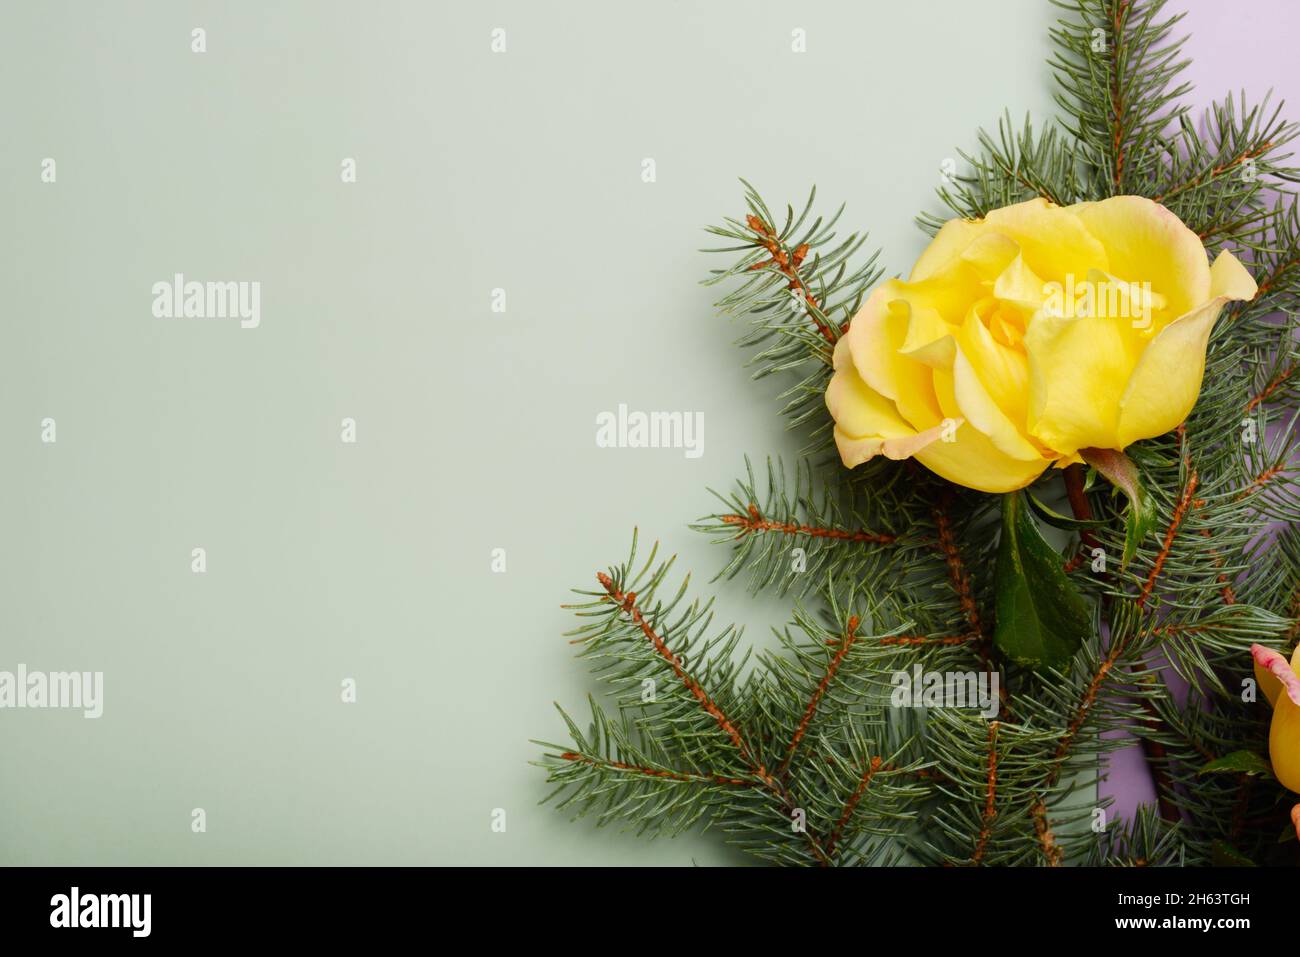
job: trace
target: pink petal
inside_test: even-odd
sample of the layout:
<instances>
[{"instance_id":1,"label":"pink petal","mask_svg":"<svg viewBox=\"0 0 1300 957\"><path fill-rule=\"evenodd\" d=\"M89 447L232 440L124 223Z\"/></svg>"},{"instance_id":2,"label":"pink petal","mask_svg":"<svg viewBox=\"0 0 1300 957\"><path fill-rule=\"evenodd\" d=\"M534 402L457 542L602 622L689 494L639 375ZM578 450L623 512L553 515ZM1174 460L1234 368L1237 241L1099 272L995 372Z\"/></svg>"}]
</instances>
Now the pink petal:
<instances>
[{"instance_id":1,"label":"pink petal","mask_svg":"<svg viewBox=\"0 0 1300 957\"><path fill-rule=\"evenodd\" d=\"M1287 693L1288 698L1300 707L1300 678L1291 667L1287 660L1281 653L1257 644L1252 644L1250 649L1255 661L1280 681Z\"/></svg>"}]
</instances>

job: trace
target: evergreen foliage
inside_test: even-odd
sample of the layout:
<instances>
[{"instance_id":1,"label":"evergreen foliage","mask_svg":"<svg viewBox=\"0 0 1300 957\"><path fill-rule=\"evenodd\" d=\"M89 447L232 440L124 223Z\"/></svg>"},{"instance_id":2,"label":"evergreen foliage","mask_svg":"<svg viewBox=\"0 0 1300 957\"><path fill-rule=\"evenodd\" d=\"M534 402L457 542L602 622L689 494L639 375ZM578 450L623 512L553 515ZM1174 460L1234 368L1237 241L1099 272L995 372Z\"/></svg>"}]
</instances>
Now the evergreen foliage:
<instances>
[{"instance_id":1,"label":"evergreen foliage","mask_svg":"<svg viewBox=\"0 0 1300 957\"><path fill-rule=\"evenodd\" d=\"M719 307L752 323L746 338L757 376L787 375L782 411L811 438L807 458L792 469L770 461L760 482L750 465L717 511L694 524L730 550L718 578L745 576L751 589L793 594L797 602L777 652L749 655L739 630L714 625L710 607L673 582L671 562L632 554L583 589L575 640L610 695L593 701L586 729L565 713L571 742L547 747L543 760L559 806L645 831L674 833L702 824L769 862L817 865L917 862L969 865L1296 863L1297 845L1280 841L1294 798L1266 773L1206 768L1236 752L1265 753L1269 707L1241 700L1253 641L1290 652L1300 635L1300 496L1295 479L1298 400L1297 294L1300 290L1300 220L1287 188L1300 175L1286 150L1297 130L1275 108L1228 97L1196 124L1184 105L1182 42L1162 0L1072 0L1051 36L1061 121L1043 132L1002 119L996 133L982 133L964 174L939 192L948 213L920 217L925 229L1039 195L1059 204L1136 192L1165 203L1207 242L1236 251L1260 283L1257 297L1224 313L1210 342L1202 396L1182 428L1128 448L1156 502L1157 524L1128 563L1095 574L1075 539L1061 559L1095 608L1095 632L1064 670L1029 670L1001 660L991 644L992 576L999 526L998 499L946 484L918 466L878 459L850 472L825 454L829 419L822 404L832 348L882 271L859 233L836 239L836 215L818 218L814 199L778 220L752 186L744 184L748 215L712 229L735 261L707 280L732 286ZM918 664L930 672L997 672L1003 693L995 716L972 710L891 708L890 676ZM1160 799L1127 821L1096 813L1099 756L1140 740ZM1125 501L1104 482L1090 482L1084 495L1099 524L1085 533L1111 557L1123 552ZM1062 479L1051 470L1034 489L1045 498Z\"/></svg>"}]
</instances>

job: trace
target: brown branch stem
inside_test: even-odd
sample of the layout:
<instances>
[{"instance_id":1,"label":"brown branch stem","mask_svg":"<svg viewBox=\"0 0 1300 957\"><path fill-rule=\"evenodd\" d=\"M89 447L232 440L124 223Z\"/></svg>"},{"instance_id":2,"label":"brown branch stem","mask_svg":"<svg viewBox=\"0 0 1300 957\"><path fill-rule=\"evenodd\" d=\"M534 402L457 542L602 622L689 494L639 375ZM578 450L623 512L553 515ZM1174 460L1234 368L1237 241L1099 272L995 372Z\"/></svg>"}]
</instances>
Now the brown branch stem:
<instances>
[{"instance_id":1,"label":"brown branch stem","mask_svg":"<svg viewBox=\"0 0 1300 957\"><path fill-rule=\"evenodd\" d=\"M1112 636L1112 647L1092 679L1078 709L1057 749L1051 774L1052 784L1059 773L1069 749L1097 699L1106 675L1114 668L1124 647L1123 643ZM1173 783L1168 772L1168 759L1166 750L1160 742L1140 735L1139 742L1155 783L1160 814L1167 821L1177 821L1181 816L1172 801ZM1075 517L1081 520L1090 520L1094 517L1083 486L1083 468L1073 464L1065 470L1065 481L1068 499ZM1142 705L1149 724L1158 732L1166 727L1147 700L1143 699ZM1086 529L1080 532L1081 542L1090 547L1097 546L1097 540ZM1195 491L1196 477L1193 472L1187 493L1188 500ZM1157 565L1149 583L1153 583L1159 569ZM1176 519L1171 534L1176 530L1179 519ZM1157 564L1163 564L1165 552Z\"/></svg>"},{"instance_id":2,"label":"brown branch stem","mask_svg":"<svg viewBox=\"0 0 1300 957\"><path fill-rule=\"evenodd\" d=\"M809 250L808 244L803 244L791 251L782 243L774 228L755 215L751 214L746 217L747 226L759 237L758 241L768 252L771 258L754 264L749 269L756 270L773 267L787 277L789 289L798 291L817 330L833 349L838 338L829 324L820 317L821 307L798 271Z\"/></svg>"},{"instance_id":3,"label":"brown branch stem","mask_svg":"<svg viewBox=\"0 0 1300 957\"><path fill-rule=\"evenodd\" d=\"M789 535L806 535L811 537L863 543L892 544L897 540L895 535L859 530L829 528L802 524L777 522L764 517L756 504L750 502L746 515L730 514L718 516L724 524L740 527L740 534L770 532Z\"/></svg>"},{"instance_id":4,"label":"brown branch stem","mask_svg":"<svg viewBox=\"0 0 1300 957\"><path fill-rule=\"evenodd\" d=\"M745 764L770 793L774 795L791 816L798 809L787 788L771 774L759 759L739 728L700 684L686 669L680 657L675 654L637 605L635 592L625 592L618 587L609 575L602 572L596 576L611 601L638 626L659 656L666 662L683 685L731 741ZM809 830L803 832L813 855L823 866L830 863L829 855L818 838Z\"/></svg>"}]
</instances>

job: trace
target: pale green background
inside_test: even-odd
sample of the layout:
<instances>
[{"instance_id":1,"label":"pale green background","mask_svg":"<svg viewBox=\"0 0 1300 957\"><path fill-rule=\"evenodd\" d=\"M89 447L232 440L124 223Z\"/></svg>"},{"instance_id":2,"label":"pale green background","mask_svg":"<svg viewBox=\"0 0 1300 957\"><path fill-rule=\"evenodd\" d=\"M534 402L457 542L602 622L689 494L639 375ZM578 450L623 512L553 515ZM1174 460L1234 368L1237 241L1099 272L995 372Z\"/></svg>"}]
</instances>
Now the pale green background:
<instances>
[{"instance_id":1,"label":"pale green background","mask_svg":"<svg viewBox=\"0 0 1300 957\"><path fill-rule=\"evenodd\" d=\"M704 486L729 486L744 456L793 451L768 389L748 383L731 326L713 316L701 226L743 209L735 176L746 175L774 201L799 200L813 181L828 204L848 201L847 224L869 228L891 271L906 270L924 242L911 217L931 207L941 163L1002 111L1048 115L1047 2L852 3L6 3L0 28L0 259L0 449L0 669L103 670L107 705L99 722L64 711L0 711L0 863L721 863L739 860L711 837L650 841L578 823L536 803L545 790L529 737L562 738L553 699L581 709L590 680L563 638L567 590L623 556L634 524L709 578L725 556L685 524L712 509ZM179 270L195 278L262 281L262 327L151 317L151 285ZM618 406L705 413L705 454L595 448L595 415ZM747 600L739 583L720 589L720 612L759 633L785 617L785 602ZM339 442L341 417L358 419L358 444ZM208 53L190 53L191 27L208 29ZM357 158L359 183L339 182L342 157ZM190 573L192 547L208 549L208 574ZM359 703L339 703L344 676L359 681ZM507 288L508 313L489 312L490 289ZM508 573L489 572L491 548L507 548ZM39 442L43 417L57 419L57 445ZM489 53L494 26L507 29L508 53ZM208 833L190 833L191 808L207 810ZM58 160L57 185L38 179L45 156ZM641 158L657 160L658 183L640 181ZM792 28L807 30L808 53L791 53ZM506 834L488 828L494 807L508 809Z\"/></svg>"}]
</instances>

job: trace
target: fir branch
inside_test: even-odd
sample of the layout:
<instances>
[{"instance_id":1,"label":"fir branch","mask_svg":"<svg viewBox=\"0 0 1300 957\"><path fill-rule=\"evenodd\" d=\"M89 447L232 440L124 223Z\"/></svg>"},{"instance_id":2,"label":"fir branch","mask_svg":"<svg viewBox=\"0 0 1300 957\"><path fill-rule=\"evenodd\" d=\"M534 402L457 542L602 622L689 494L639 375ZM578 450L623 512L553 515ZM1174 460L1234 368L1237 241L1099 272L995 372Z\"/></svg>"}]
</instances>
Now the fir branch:
<instances>
[{"instance_id":1,"label":"fir branch","mask_svg":"<svg viewBox=\"0 0 1300 957\"><path fill-rule=\"evenodd\" d=\"M1174 509L1163 538L1162 546L1154 558L1150 572L1137 599L1137 606L1140 610L1151 597L1155 589L1156 583L1173 547L1174 541L1188 511L1195 502L1194 495L1200 480L1194 468L1188 477Z\"/></svg>"},{"instance_id":2,"label":"fir branch","mask_svg":"<svg viewBox=\"0 0 1300 957\"><path fill-rule=\"evenodd\" d=\"M1100 834L1085 863L1091 866L1130 867L1179 867L1205 862L1189 859L1183 839L1183 829L1178 823L1171 823L1153 814L1148 808L1140 807L1132 820L1116 820Z\"/></svg>"},{"instance_id":3,"label":"fir branch","mask_svg":"<svg viewBox=\"0 0 1300 957\"><path fill-rule=\"evenodd\" d=\"M964 562L952 531L950 520L944 507L938 507L933 512L935 524L938 532L937 545L943 556L953 590L957 597L972 635L984 636L984 630L971 581L971 575Z\"/></svg>"},{"instance_id":4,"label":"fir branch","mask_svg":"<svg viewBox=\"0 0 1300 957\"><path fill-rule=\"evenodd\" d=\"M1038 197L1059 205L1069 205L1080 197L1084 188L1080 180L1082 166L1071 144L1053 126L1041 134L1036 134L1028 116L1019 131L1015 131L1009 114L999 119L996 136L982 129L977 134L978 150L974 153L957 150L966 170L946 177L937 193L947 209L959 218L980 220L991 210ZM930 234L936 233L948 217L923 214L917 217L918 226Z\"/></svg>"},{"instance_id":5,"label":"fir branch","mask_svg":"<svg viewBox=\"0 0 1300 957\"><path fill-rule=\"evenodd\" d=\"M845 804L843 811L831 831L826 846L828 854L833 854L837 849L837 845L854 814L872 780L883 765L880 757L873 757L867 764L854 790Z\"/></svg>"},{"instance_id":6,"label":"fir branch","mask_svg":"<svg viewBox=\"0 0 1300 957\"><path fill-rule=\"evenodd\" d=\"M653 647L656 654L663 659L690 694L725 734L751 773L780 803L789 812L795 812L796 805L782 782L772 775L736 724L730 719L717 702L687 670L681 657L669 648L668 643L637 605L637 595L632 591L623 591L606 573L598 573L597 578L611 602L617 605L621 613L640 630ZM809 831L804 831L810 850L820 863L829 863L829 856L816 836Z\"/></svg>"},{"instance_id":7,"label":"fir branch","mask_svg":"<svg viewBox=\"0 0 1300 957\"><path fill-rule=\"evenodd\" d=\"M764 517L756 504L750 502L744 515L733 513L722 515L718 518L724 524L738 527L738 535L753 535L769 533L830 539L841 542L883 544L891 544L896 541L896 536L868 531L831 528L771 520Z\"/></svg>"},{"instance_id":8,"label":"fir branch","mask_svg":"<svg viewBox=\"0 0 1300 957\"><path fill-rule=\"evenodd\" d=\"M685 783L714 784L743 787L752 787L754 782L741 778L728 778L723 776L694 773L629 764L625 762L599 758L573 751L563 751L559 756L561 760L581 762L601 769L638 776L672 780Z\"/></svg>"},{"instance_id":9,"label":"fir branch","mask_svg":"<svg viewBox=\"0 0 1300 957\"><path fill-rule=\"evenodd\" d=\"M1035 799L1031 806L1031 815L1034 826L1035 835L1047 866L1057 867L1062 864L1064 857L1064 852L1057 841L1051 828L1045 803L1040 799Z\"/></svg>"},{"instance_id":10,"label":"fir branch","mask_svg":"<svg viewBox=\"0 0 1300 957\"><path fill-rule=\"evenodd\" d=\"M1079 536L1067 566L1084 592L1098 597L1098 631L1062 673L1000 667L985 636L992 606L990 566L997 537L995 500L953 489L924 472L876 460L849 473L803 460L789 483L783 467L769 463L765 489L749 468L717 512L695 524L732 550L719 578L749 572L750 585L813 598L777 636L780 651L747 657L733 628L709 637L709 605L654 597L670 565L613 568L578 613L596 619L576 639L619 704L616 719L597 710L589 736L569 723L573 742L545 759L565 805L656 831L714 821L740 846L768 860L793 865L894 861L900 844L928 862L981 865L1099 863L1137 866L1208 862L1221 845L1264 862L1274 854L1280 788L1240 776L1199 774L1210 758L1263 747L1266 712L1233 692L1249 665L1250 643L1290 649L1300 637L1300 501L1295 480L1300 351L1300 216L1281 185L1300 180L1287 151L1296 131L1272 105L1228 98L1212 107L1200 129L1181 104L1181 42L1161 0L1060 0L1069 14L1052 33L1062 123L1041 132L1003 119L939 193L947 208L966 218L1036 195L1060 204L1133 192L1163 201L1208 242L1234 247L1258 279L1257 297L1227 309L1211 335L1201 396L1182 428L1129 447L1157 513L1157 527L1127 564L1097 575L1079 556L1122 554L1126 504L1100 487L1085 489L1079 468L1065 473L1067 498L1100 523ZM782 396L792 425L829 438L823 398L833 347L879 274L874 255L860 262L861 237L834 239L834 222L788 208L782 221L746 183L747 214L710 231L730 239L735 261L708 281L735 283L719 307L751 320L756 376L790 374L793 383ZM1094 812L1098 757L1125 744L1116 731L1138 737L1156 773L1163 820L1148 808L1097 837L1083 823ZM919 714L886 705L891 675L915 665L935 671L994 671L1001 681L996 719L952 708ZM1190 686L1185 704L1176 699L1157 669L1162 661ZM637 697L646 679L672 685L651 705ZM1285 525L1276 535L1259 534L1269 517Z\"/></svg>"},{"instance_id":11,"label":"fir branch","mask_svg":"<svg viewBox=\"0 0 1300 957\"><path fill-rule=\"evenodd\" d=\"M769 224L759 217L751 213L746 218L746 224L757 237L757 242L766 249L771 258L749 265L748 270L774 269L790 280L787 286L795 295L795 300L800 303L821 335L832 348L847 325L842 325L840 330L833 329L827 322L821 310L821 305L809 289L800 272L800 268L811 247L805 242L793 250L789 249Z\"/></svg>"},{"instance_id":12,"label":"fir branch","mask_svg":"<svg viewBox=\"0 0 1300 957\"><path fill-rule=\"evenodd\" d=\"M857 638L860 619L854 615L849 618L844 634L822 677L812 695L786 751L786 756L778 773L782 778L786 775L795 752L806 733L819 705ZM828 851L834 840L834 833L828 843Z\"/></svg>"},{"instance_id":13,"label":"fir branch","mask_svg":"<svg viewBox=\"0 0 1300 957\"><path fill-rule=\"evenodd\" d=\"M1262 405L1270 401L1280 389L1292 383L1300 366L1294 362L1290 362L1283 368L1273 375L1262 388L1251 397L1244 409L1244 414L1249 415Z\"/></svg>"},{"instance_id":14,"label":"fir branch","mask_svg":"<svg viewBox=\"0 0 1300 957\"><path fill-rule=\"evenodd\" d=\"M769 459L764 487L756 481L751 461L745 459L745 473L730 496L709 490L724 508L691 524L692 529L714 536L713 541L732 546L732 557L713 579L733 578L748 569L750 589L755 592L774 584L782 594L791 589L801 596L822 579L824 569L834 564L841 577L865 575L882 561L881 549L899 543L897 512L890 508L890 497L880 488L869 494L816 479L813 465L805 459L796 466L792 484L782 462Z\"/></svg>"},{"instance_id":15,"label":"fir branch","mask_svg":"<svg viewBox=\"0 0 1300 957\"><path fill-rule=\"evenodd\" d=\"M1164 0L1052 0L1073 14L1051 31L1056 48L1050 62L1058 83L1057 101L1067 117L1065 126L1076 139L1081 159L1087 166L1090 191L1099 197L1139 193L1165 159L1164 132L1183 117L1187 108L1178 102L1192 87L1178 78L1188 61L1181 55L1185 37L1176 38L1173 33L1182 15L1163 17Z\"/></svg>"},{"instance_id":16,"label":"fir branch","mask_svg":"<svg viewBox=\"0 0 1300 957\"><path fill-rule=\"evenodd\" d=\"M756 350L751 359L755 379L789 372L797 379L781 397L792 428L806 426L822 413L824 389L830 374L832 348L858 309L865 293L882 276L877 253L862 257L866 234L853 233L839 240L834 229L844 207L827 218L814 214L815 187L799 215L788 206L782 227L756 190L742 179L748 211L743 219L727 218L722 225L706 229L732 244L704 251L739 256L729 267L712 270L706 286L734 281L737 285L716 304L725 316L747 318L752 330L739 341L742 346Z\"/></svg>"},{"instance_id":17,"label":"fir branch","mask_svg":"<svg viewBox=\"0 0 1300 957\"><path fill-rule=\"evenodd\" d=\"M1236 101L1231 96L1210 106L1202 124L1204 134L1194 127L1188 115L1180 116L1177 132L1165 145L1165 161L1154 169L1152 182L1141 184L1145 192L1170 209L1211 246L1229 242L1239 247L1253 245L1267 238L1275 214L1273 196L1286 191L1285 183L1296 180L1297 171L1287 163L1293 154L1282 152L1296 137L1297 126L1281 118L1279 105L1270 107L1267 95L1260 104L1248 105L1243 93Z\"/></svg>"},{"instance_id":18,"label":"fir branch","mask_svg":"<svg viewBox=\"0 0 1300 957\"><path fill-rule=\"evenodd\" d=\"M993 824L997 815L997 733L999 726L999 721L993 721L988 724L987 772L986 797L981 829L976 840L975 848L970 863L977 865L982 861L992 833Z\"/></svg>"}]
</instances>

